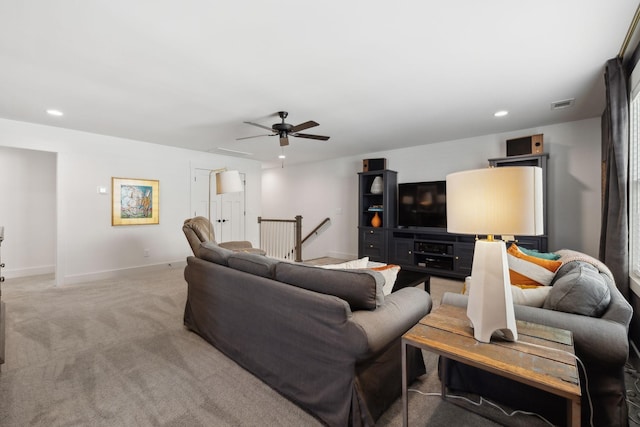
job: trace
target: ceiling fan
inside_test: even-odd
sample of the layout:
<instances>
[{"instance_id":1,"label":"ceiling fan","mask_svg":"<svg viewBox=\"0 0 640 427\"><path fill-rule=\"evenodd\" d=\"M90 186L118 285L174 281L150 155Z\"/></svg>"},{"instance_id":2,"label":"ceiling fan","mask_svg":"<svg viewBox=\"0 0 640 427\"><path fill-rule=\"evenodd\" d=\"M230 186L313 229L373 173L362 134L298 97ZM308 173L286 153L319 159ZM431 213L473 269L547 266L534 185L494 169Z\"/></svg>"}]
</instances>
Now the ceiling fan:
<instances>
[{"instance_id":1,"label":"ceiling fan","mask_svg":"<svg viewBox=\"0 0 640 427\"><path fill-rule=\"evenodd\" d=\"M246 121L244 123L259 127L274 132L270 134L250 136L248 137L237 138L237 140L241 140L258 137L267 136L273 136L278 135L280 140L280 146L285 146L289 145L288 136L326 141L331 137L325 136L300 133L300 131L320 125L314 121L308 121L294 126L285 122L286 117L288 116L288 112L284 111L281 111L277 113L283 122L274 124L270 127L255 123Z\"/></svg>"}]
</instances>

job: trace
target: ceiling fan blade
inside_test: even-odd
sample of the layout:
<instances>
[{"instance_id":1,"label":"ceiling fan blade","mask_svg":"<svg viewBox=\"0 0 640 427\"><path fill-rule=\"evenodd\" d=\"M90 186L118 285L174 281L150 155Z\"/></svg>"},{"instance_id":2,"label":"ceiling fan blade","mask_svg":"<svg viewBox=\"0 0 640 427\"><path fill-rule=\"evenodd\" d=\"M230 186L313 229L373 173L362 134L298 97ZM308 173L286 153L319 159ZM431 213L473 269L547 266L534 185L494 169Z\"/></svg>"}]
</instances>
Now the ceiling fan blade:
<instances>
[{"instance_id":1,"label":"ceiling fan blade","mask_svg":"<svg viewBox=\"0 0 640 427\"><path fill-rule=\"evenodd\" d=\"M281 136L280 137L280 146L287 146L289 145L289 141L287 135L283 135Z\"/></svg>"},{"instance_id":2,"label":"ceiling fan blade","mask_svg":"<svg viewBox=\"0 0 640 427\"><path fill-rule=\"evenodd\" d=\"M268 136L273 136L276 134L265 134L261 135L257 135L245 137L236 138L236 140L242 140L254 138Z\"/></svg>"},{"instance_id":3,"label":"ceiling fan blade","mask_svg":"<svg viewBox=\"0 0 640 427\"><path fill-rule=\"evenodd\" d=\"M274 130L270 127L269 127L259 124L247 121L245 121L242 123L249 124L255 126L272 131Z\"/></svg>"},{"instance_id":4,"label":"ceiling fan blade","mask_svg":"<svg viewBox=\"0 0 640 427\"><path fill-rule=\"evenodd\" d=\"M312 127L319 126L318 122L312 121L308 121L295 126L293 126L290 130L290 132L296 132L307 129Z\"/></svg>"},{"instance_id":5,"label":"ceiling fan blade","mask_svg":"<svg viewBox=\"0 0 640 427\"><path fill-rule=\"evenodd\" d=\"M292 134L292 136L303 138L319 140L326 141L330 139L330 137L328 136L314 135L310 134L306 134L296 133L297 134Z\"/></svg>"}]
</instances>

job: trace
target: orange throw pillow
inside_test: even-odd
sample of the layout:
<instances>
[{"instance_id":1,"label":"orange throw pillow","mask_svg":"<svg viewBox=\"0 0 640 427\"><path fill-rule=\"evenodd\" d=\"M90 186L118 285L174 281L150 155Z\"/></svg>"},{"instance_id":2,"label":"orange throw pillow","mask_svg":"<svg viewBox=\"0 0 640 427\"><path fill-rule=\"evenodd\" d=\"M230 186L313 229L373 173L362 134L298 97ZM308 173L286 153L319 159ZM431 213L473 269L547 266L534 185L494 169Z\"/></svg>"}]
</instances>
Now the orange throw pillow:
<instances>
[{"instance_id":1,"label":"orange throw pillow","mask_svg":"<svg viewBox=\"0 0 640 427\"><path fill-rule=\"evenodd\" d=\"M510 277L511 283L522 288L541 286L549 286L554 277L555 273L562 264L562 261L544 259L528 255L524 253L518 248L516 244L512 244L507 251Z\"/></svg>"}]
</instances>

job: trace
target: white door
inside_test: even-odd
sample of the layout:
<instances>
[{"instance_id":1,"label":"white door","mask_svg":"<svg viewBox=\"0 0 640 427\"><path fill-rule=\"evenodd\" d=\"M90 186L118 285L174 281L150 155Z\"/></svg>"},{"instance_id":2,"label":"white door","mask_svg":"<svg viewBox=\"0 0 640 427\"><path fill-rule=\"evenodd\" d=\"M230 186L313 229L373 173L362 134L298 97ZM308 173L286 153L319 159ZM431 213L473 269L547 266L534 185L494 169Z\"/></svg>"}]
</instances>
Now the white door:
<instances>
[{"instance_id":1,"label":"white door","mask_svg":"<svg viewBox=\"0 0 640 427\"><path fill-rule=\"evenodd\" d=\"M210 209L210 220L214 227L215 239L219 242L245 240L245 216L244 203L245 191L240 192L217 195L215 190L216 186L215 178L215 174L210 175L210 171L206 169L193 168L193 181L191 187L191 203L194 216L201 216L209 218L209 207ZM245 183L245 175L241 173L241 179L244 187ZM209 197L209 189L211 189L210 199ZM209 185L209 179L211 179L211 185Z\"/></svg>"}]
</instances>

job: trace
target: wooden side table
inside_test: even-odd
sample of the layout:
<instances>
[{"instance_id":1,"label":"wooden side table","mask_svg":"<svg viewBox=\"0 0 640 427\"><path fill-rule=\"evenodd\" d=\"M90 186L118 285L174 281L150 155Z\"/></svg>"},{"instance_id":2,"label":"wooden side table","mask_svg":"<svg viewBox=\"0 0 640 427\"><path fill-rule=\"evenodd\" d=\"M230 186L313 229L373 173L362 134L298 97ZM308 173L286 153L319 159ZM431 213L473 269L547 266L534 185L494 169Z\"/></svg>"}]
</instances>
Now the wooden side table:
<instances>
[{"instance_id":1,"label":"wooden side table","mask_svg":"<svg viewBox=\"0 0 640 427\"><path fill-rule=\"evenodd\" d=\"M492 339L491 343L483 343L476 341L464 308L445 305L440 305L402 336L402 347L403 425L408 426L408 407L406 362L407 346L411 345L486 371L520 382L567 399L567 426L580 427L581 407L581 392L576 359L572 356L574 352L572 332L517 320L518 342L512 342ZM442 399L446 398L446 384L442 384Z\"/></svg>"}]
</instances>

